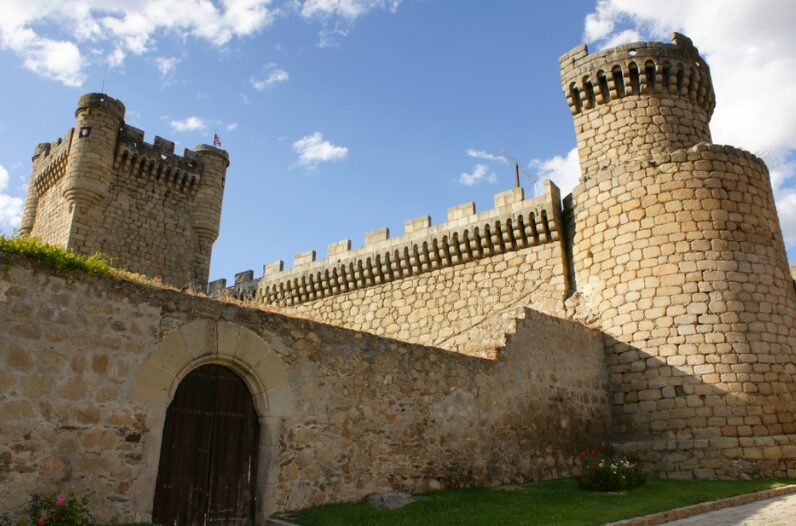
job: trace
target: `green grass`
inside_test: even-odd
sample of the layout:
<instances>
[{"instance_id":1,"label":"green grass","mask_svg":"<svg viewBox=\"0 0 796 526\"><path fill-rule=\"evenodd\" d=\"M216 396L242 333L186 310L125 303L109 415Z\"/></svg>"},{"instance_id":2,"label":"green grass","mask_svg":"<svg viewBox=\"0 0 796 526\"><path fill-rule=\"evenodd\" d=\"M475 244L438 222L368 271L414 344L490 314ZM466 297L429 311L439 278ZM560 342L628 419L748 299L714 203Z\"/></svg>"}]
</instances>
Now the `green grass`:
<instances>
[{"instance_id":1,"label":"green grass","mask_svg":"<svg viewBox=\"0 0 796 526\"><path fill-rule=\"evenodd\" d=\"M99 254L88 256L81 255L56 246L46 244L36 238L30 237L22 238L18 237L6 238L0 234L0 252L25 256L33 259L45 266L59 271L80 270L101 275L111 275L112 271L107 257Z\"/></svg>"},{"instance_id":2,"label":"green grass","mask_svg":"<svg viewBox=\"0 0 796 526\"><path fill-rule=\"evenodd\" d=\"M577 526L598 525L617 520L658 512L689 505L777 487L796 482L792 480L753 480L747 481L650 479L647 484L634 490L616 494L588 492L578 490L574 479L562 479L502 489L473 488L430 493L419 496L418 501L405 507L394 510L376 510L367 503L325 505L304 510L291 516L291 520L305 526L338 525L422 525L432 526L493 525L564 525Z\"/></svg>"},{"instance_id":3,"label":"green grass","mask_svg":"<svg viewBox=\"0 0 796 526\"><path fill-rule=\"evenodd\" d=\"M0 252L25 256L34 259L44 266L60 271L77 270L107 276L113 274L107 257L99 254L88 256L80 255L62 248L46 244L36 238L28 237L22 238L18 237L6 238L0 234Z\"/></svg>"}]
</instances>

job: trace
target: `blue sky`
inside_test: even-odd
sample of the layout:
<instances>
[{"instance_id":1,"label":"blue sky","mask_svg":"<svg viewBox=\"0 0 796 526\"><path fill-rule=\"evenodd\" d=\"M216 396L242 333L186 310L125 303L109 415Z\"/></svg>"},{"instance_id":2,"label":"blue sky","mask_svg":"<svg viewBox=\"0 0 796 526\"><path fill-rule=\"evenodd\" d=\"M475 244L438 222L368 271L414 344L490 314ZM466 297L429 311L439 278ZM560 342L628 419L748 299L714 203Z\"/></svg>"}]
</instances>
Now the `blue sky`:
<instances>
[{"instance_id":1,"label":"blue sky","mask_svg":"<svg viewBox=\"0 0 796 526\"><path fill-rule=\"evenodd\" d=\"M771 8L750 20L751 2L703 2L695 12L682 2L577 1L541 3L523 1L343 0L274 1L250 0L72 1L29 3L9 0L0 5L0 93L6 103L0 113L0 230L10 233L17 221L35 143L54 140L73 125L74 106L81 93L103 89L127 105L127 122L146 131L147 142L157 134L176 142L178 149L211 142L216 130L231 158L219 238L214 249L211 280L252 268L258 276L264 263L283 258L289 267L295 254L314 248L324 258L328 243L348 238L361 247L364 233L387 225L398 236L406 219L430 213L434 224L445 221L447 207L475 200L480 211L492 207L492 195L513 186L513 167L500 160L500 147L519 158L536 177L551 177L568 191L577 176L574 130L560 87L557 57L585 40L593 49L639 39L666 40L671 29L687 32L706 55L715 77L718 105L713 127L715 141L739 145L764 156L772 167L788 242L796 240L796 192L792 187L796 125L794 121L794 38L783 21L796 19L789 2L755 2ZM761 71L784 76L768 102L754 82ZM532 192L531 180L525 179L526 194ZM766 33L754 28L767 23Z\"/></svg>"}]
</instances>

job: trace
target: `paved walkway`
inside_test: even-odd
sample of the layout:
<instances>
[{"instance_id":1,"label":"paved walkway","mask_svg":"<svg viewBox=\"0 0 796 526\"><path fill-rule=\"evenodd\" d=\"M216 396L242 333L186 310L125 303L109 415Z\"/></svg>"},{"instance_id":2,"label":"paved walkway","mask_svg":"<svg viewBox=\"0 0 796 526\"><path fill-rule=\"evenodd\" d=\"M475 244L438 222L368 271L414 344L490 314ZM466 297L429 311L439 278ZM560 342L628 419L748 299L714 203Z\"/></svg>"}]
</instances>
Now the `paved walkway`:
<instances>
[{"instance_id":1,"label":"paved walkway","mask_svg":"<svg viewBox=\"0 0 796 526\"><path fill-rule=\"evenodd\" d=\"M688 518L665 523L668 526L792 526L796 525L796 494L769 499L697 515Z\"/></svg>"}]
</instances>

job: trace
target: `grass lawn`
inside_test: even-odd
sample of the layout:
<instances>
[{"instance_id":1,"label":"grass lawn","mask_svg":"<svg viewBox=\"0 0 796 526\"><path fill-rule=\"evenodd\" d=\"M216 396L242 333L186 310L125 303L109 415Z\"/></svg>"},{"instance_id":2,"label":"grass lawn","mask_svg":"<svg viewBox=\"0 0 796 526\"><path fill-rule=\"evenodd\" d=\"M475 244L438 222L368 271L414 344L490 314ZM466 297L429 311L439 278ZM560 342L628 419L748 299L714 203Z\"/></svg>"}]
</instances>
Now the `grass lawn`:
<instances>
[{"instance_id":1,"label":"grass lawn","mask_svg":"<svg viewBox=\"0 0 796 526\"><path fill-rule=\"evenodd\" d=\"M376 510L366 502L317 506L291 515L290 520L306 526L323 525L441 525L569 525L576 526L596 525L698 503L777 487L796 482L796 480L755 480L747 481L650 479L643 487L617 494L586 492L578 489L574 479L561 479L499 489L475 488L428 493L420 496L417 502L396 510Z\"/></svg>"}]
</instances>

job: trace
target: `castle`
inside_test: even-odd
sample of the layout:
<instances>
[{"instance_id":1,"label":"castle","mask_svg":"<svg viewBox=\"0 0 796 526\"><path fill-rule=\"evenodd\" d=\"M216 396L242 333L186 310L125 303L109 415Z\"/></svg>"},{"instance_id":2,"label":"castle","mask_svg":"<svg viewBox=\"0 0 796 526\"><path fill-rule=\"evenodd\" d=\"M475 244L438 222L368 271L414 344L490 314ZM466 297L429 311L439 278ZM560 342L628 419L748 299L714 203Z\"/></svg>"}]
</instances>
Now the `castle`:
<instances>
[{"instance_id":1,"label":"castle","mask_svg":"<svg viewBox=\"0 0 796 526\"><path fill-rule=\"evenodd\" d=\"M493 209L477 213L473 202L451 207L446 222L433 225L428 215L409 220L398 237L385 228L368 233L360 249L347 239L330 245L323 260L313 250L297 255L290 270L280 261L264 265L262 278L242 271L229 288L222 279L209 284L210 297L93 275L66 276L11 255L0 270L0 358L0 511L21 509L32 492L67 488L91 493L103 520L261 523L274 512L329 502L355 500L373 492L512 483L576 474L579 450L598 447L638 457L659 477L796 477L796 299L766 165L747 151L711 144L709 121L716 103L709 69L688 37L674 33L671 44L635 43L592 54L582 45L560 57L562 86L574 120L582 173L578 187L564 199L549 180L542 196L527 200L519 187L496 195ZM206 285L212 244L216 237L228 158L225 151L203 144L177 158L169 141L143 142L143 132L124 123L124 105L105 94L88 94L79 100L75 127L56 143L37 146L21 232L85 253L107 252L118 265L177 286Z\"/></svg>"}]
</instances>

